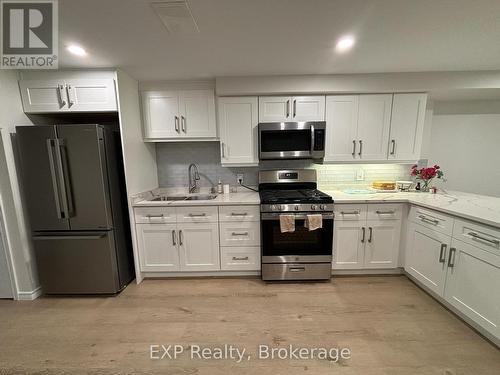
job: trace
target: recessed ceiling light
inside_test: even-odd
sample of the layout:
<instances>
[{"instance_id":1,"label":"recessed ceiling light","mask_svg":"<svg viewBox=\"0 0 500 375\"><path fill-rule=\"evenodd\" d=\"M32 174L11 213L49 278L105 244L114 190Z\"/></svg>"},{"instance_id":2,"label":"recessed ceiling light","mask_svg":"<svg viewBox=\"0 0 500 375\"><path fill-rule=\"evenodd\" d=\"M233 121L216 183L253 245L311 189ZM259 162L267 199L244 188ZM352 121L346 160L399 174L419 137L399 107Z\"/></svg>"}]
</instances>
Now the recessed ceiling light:
<instances>
[{"instance_id":1,"label":"recessed ceiling light","mask_svg":"<svg viewBox=\"0 0 500 375\"><path fill-rule=\"evenodd\" d=\"M79 56L86 56L87 54L87 52L82 47L75 45L69 45L67 48L68 51L73 54Z\"/></svg>"},{"instance_id":2,"label":"recessed ceiling light","mask_svg":"<svg viewBox=\"0 0 500 375\"><path fill-rule=\"evenodd\" d=\"M355 42L355 38L352 36L343 36L338 40L335 48L337 52L343 53L348 51L354 46Z\"/></svg>"}]
</instances>

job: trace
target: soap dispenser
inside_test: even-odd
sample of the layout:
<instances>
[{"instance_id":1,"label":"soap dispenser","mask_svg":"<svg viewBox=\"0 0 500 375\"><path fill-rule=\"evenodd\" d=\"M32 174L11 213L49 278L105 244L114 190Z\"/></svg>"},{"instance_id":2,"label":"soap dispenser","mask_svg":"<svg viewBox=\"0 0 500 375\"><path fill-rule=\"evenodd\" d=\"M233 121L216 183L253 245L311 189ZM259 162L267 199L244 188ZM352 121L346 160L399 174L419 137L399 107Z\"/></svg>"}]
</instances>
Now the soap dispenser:
<instances>
[{"instance_id":1,"label":"soap dispenser","mask_svg":"<svg viewBox=\"0 0 500 375\"><path fill-rule=\"evenodd\" d=\"M223 192L223 185L221 181L221 179L219 179L217 186L217 192L218 194L222 194Z\"/></svg>"}]
</instances>

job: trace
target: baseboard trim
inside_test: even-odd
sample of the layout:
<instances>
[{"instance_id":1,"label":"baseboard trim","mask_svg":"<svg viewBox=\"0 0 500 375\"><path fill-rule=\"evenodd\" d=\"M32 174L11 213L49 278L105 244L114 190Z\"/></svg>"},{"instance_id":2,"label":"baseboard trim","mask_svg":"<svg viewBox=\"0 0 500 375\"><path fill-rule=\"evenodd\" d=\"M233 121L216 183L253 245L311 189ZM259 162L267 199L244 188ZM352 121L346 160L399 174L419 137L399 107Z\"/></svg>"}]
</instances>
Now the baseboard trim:
<instances>
[{"instance_id":1,"label":"baseboard trim","mask_svg":"<svg viewBox=\"0 0 500 375\"><path fill-rule=\"evenodd\" d=\"M394 269L366 269L352 270L332 269L332 275L334 276L336 275L341 276L346 275L344 276L363 275L399 275L404 274L404 270L401 268L396 268Z\"/></svg>"},{"instance_id":2,"label":"baseboard trim","mask_svg":"<svg viewBox=\"0 0 500 375\"><path fill-rule=\"evenodd\" d=\"M41 287L39 287L34 290L30 292L25 292L21 291L17 293L17 300L24 301L31 301L37 299L42 294L42 290Z\"/></svg>"},{"instance_id":3,"label":"baseboard trim","mask_svg":"<svg viewBox=\"0 0 500 375\"><path fill-rule=\"evenodd\" d=\"M259 271L202 271L198 272L142 272L142 276L146 279L163 278L192 278L201 277L199 278L208 277L218 278L231 277L260 276L261 272Z\"/></svg>"}]
</instances>

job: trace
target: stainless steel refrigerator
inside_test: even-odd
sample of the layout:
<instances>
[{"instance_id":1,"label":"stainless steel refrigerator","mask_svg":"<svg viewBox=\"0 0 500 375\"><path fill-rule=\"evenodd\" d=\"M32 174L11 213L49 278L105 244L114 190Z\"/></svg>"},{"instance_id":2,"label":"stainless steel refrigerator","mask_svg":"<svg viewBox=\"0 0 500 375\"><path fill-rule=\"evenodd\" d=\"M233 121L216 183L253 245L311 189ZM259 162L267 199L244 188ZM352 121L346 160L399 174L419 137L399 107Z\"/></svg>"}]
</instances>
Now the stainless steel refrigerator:
<instances>
[{"instance_id":1,"label":"stainless steel refrigerator","mask_svg":"<svg viewBox=\"0 0 500 375\"><path fill-rule=\"evenodd\" d=\"M70 125L22 126L16 128L16 138L21 166L22 184L28 211L41 286L45 294L114 294L124 288L134 277L130 233L119 134L110 127L94 124Z\"/></svg>"}]
</instances>

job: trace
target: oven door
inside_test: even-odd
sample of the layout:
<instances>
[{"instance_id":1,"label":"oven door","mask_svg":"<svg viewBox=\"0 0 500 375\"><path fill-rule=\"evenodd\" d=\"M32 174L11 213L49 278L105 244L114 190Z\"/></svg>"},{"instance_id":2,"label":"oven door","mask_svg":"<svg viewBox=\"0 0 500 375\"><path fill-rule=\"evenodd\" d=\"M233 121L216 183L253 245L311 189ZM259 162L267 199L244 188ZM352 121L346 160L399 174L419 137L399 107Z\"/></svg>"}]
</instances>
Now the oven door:
<instances>
[{"instance_id":1,"label":"oven door","mask_svg":"<svg viewBox=\"0 0 500 375\"><path fill-rule=\"evenodd\" d=\"M331 262L332 256L332 250L334 219L333 213L323 213L323 228L311 231L305 227L306 213L301 213L295 214L295 231L282 233L280 227L279 213L261 213L262 263L281 263L292 262L296 263L305 262L309 263L316 262Z\"/></svg>"},{"instance_id":2,"label":"oven door","mask_svg":"<svg viewBox=\"0 0 500 375\"><path fill-rule=\"evenodd\" d=\"M259 157L261 160L272 159L303 159L312 158L312 154L314 142L314 133L310 124L306 123L259 123Z\"/></svg>"}]
</instances>

